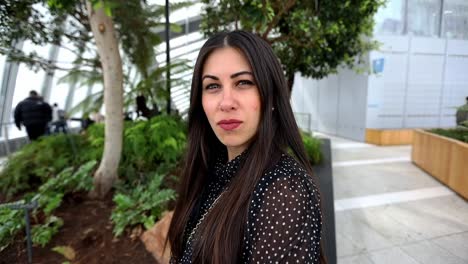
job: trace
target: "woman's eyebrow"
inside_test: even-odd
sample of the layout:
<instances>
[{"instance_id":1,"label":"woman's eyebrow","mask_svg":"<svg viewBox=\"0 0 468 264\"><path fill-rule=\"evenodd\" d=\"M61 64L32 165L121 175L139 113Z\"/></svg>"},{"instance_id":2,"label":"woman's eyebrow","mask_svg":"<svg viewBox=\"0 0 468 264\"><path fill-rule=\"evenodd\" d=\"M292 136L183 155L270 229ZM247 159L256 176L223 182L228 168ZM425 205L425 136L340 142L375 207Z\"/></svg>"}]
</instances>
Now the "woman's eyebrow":
<instances>
[{"instance_id":1,"label":"woman's eyebrow","mask_svg":"<svg viewBox=\"0 0 468 264\"><path fill-rule=\"evenodd\" d=\"M238 76L247 74L250 75L254 75L251 72L247 71L240 71L242 72L238 72L231 75L230 76L231 79L238 77ZM207 74L202 77L202 81L207 78L209 78L214 80L218 80L220 79L216 76Z\"/></svg>"},{"instance_id":2,"label":"woman's eyebrow","mask_svg":"<svg viewBox=\"0 0 468 264\"><path fill-rule=\"evenodd\" d=\"M230 76L231 80L233 78L239 77L238 76L246 74L250 75L254 75L250 72L248 71L243 71L235 73Z\"/></svg>"},{"instance_id":3,"label":"woman's eyebrow","mask_svg":"<svg viewBox=\"0 0 468 264\"><path fill-rule=\"evenodd\" d=\"M219 80L219 78L215 76L211 75L205 75L202 77L202 81L206 78L214 79L215 80Z\"/></svg>"}]
</instances>

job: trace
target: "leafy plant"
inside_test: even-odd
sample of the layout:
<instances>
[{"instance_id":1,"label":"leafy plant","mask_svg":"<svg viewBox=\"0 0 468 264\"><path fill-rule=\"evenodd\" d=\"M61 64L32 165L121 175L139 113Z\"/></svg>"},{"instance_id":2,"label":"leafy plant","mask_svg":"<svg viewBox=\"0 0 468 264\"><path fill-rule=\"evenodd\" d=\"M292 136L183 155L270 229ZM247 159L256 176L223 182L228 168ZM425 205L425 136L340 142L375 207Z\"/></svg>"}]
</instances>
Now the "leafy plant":
<instances>
[{"instance_id":1,"label":"leafy plant","mask_svg":"<svg viewBox=\"0 0 468 264\"><path fill-rule=\"evenodd\" d=\"M25 146L11 158L7 162L4 168L0 173L0 191L10 197L19 192L43 183L69 166L77 166L87 161L88 155L86 152L89 148L85 138L79 135L70 135L60 134L43 137L38 141L35 141Z\"/></svg>"},{"instance_id":2,"label":"leafy plant","mask_svg":"<svg viewBox=\"0 0 468 264\"><path fill-rule=\"evenodd\" d=\"M34 142L26 146L9 161L0 179L2 183L2 190L8 190L12 194L22 191L29 190L34 191L24 195L24 201L38 200L39 207L31 214L38 223L33 226L33 242L38 245L46 245L64 222L53 214L60 206L65 195L77 191L90 191L93 186L93 178L89 176L96 165L96 161L102 154L104 143L104 127L100 124L95 124L89 127L85 135L60 135L45 137L38 142ZM111 220L115 223L115 233L120 235L126 227L140 224L147 228L153 225L167 207L167 203L175 198L175 192L168 187L167 183L174 180L171 176L182 155L186 142L186 125L180 118L171 116L159 116L147 121L125 123L125 135L122 160L120 166L121 180L114 198L116 206ZM25 226L23 212L6 209L0 209L0 249L5 248ZM75 144L77 155L73 151L69 136ZM37 184L30 184L30 179L38 179ZM8 188L19 187L13 191Z\"/></svg>"},{"instance_id":3,"label":"leafy plant","mask_svg":"<svg viewBox=\"0 0 468 264\"><path fill-rule=\"evenodd\" d=\"M75 251L72 247L68 246L57 246L53 248L52 247L52 251L56 252L60 254L66 258L66 259L70 260L74 260L76 256L76 252ZM67 263L69 263L68 260Z\"/></svg>"},{"instance_id":4,"label":"leafy plant","mask_svg":"<svg viewBox=\"0 0 468 264\"><path fill-rule=\"evenodd\" d=\"M92 170L96 165L97 161L93 160L87 162L74 171L72 167L67 168L60 173L55 177L50 179L45 183L39 187L39 194L62 193L67 193L75 191L90 191L93 186L92 182L92 178L90 174Z\"/></svg>"},{"instance_id":5,"label":"leafy plant","mask_svg":"<svg viewBox=\"0 0 468 264\"><path fill-rule=\"evenodd\" d=\"M80 191L90 191L93 187L91 173L97 162L95 161L89 161L81 166L76 170L71 167L65 169L56 176L51 178L40 186L36 194L30 193L25 195L25 201L30 201L34 200L38 201L38 207L33 211L32 216L37 219L44 218L41 223L33 225L32 230L32 240L35 245L45 246L56 233L63 224L63 220L52 214L61 205L63 196L69 193ZM13 240L18 233L25 227L24 214L22 210L14 210L4 207L0 209L0 251L7 247Z\"/></svg>"},{"instance_id":6,"label":"leafy plant","mask_svg":"<svg viewBox=\"0 0 468 264\"><path fill-rule=\"evenodd\" d=\"M144 176L149 172L153 172L161 166L167 166L171 167L179 161L185 147L186 141L186 126L184 122L177 117L161 115L146 121L131 122L127 123L124 133L123 153L119 171L125 181L141 181Z\"/></svg>"},{"instance_id":7,"label":"leafy plant","mask_svg":"<svg viewBox=\"0 0 468 264\"><path fill-rule=\"evenodd\" d=\"M42 246L43 247L48 244L54 235L58 232L60 227L63 226L63 221L61 218L51 215L53 216L49 216L44 224L38 225L33 226L32 230L32 240L33 244Z\"/></svg>"},{"instance_id":8,"label":"leafy plant","mask_svg":"<svg viewBox=\"0 0 468 264\"><path fill-rule=\"evenodd\" d=\"M320 151L321 142L319 139L314 137L309 134L302 132L301 134L305 149L311 163L313 165L319 164L322 158L321 149Z\"/></svg>"},{"instance_id":9,"label":"leafy plant","mask_svg":"<svg viewBox=\"0 0 468 264\"><path fill-rule=\"evenodd\" d=\"M468 128L468 119L467 121L463 121L460 125L465 127Z\"/></svg>"},{"instance_id":10,"label":"leafy plant","mask_svg":"<svg viewBox=\"0 0 468 264\"><path fill-rule=\"evenodd\" d=\"M468 130L462 129L446 129L436 128L438 129L434 129L428 130L429 132L437 134L443 136L458 140L463 142L468 143Z\"/></svg>"},{"instance_id":11,"label":"leafy plant","mask_svg":"<svg viewBox=\"0 0 468 264\"><path fill-rule=\"evenodd\" d=\"M46 217L45 223L33 226L32 233L32 239L34 244L44 246L49 242L53 235L55 235L63 224L62 219L51 214L59 207L65 194L80 191L90 191L93 187L91 173L97 162L95 161L90 161L79 167L79 169L74 172L72 167L67 168L60 173L55 177L48 180L46 183L39 187L39 193L32 198L39 201L39 210L36 210L36 215L42 212Z\"/></svg>"},{"instance_id":12,"label":"leafy plant","mask_svg":"<svg viewBox=\"0 0 468 264\"><path fill-rule=\"evenodd\" d=\"M111 219L114 224L114 235L119 236L124 232L125 228L141 224L147 229L148 229L154 225L156 220L160 218L161 214L165 211L167 202L175 199L175 192L171 189L162 189L162 186L164 175L158 174L154 174L153 178L146 184L139 185L128 193L116 193L113 200L116 204L116 208L112 211Z\"/></svg>"},{"instance_id":13,"label":"leafy plant","mask_svg":"<svg viewBox=\"0 0 468 264\"><path fill-rule=\"evenodd\" d=\"M24 221L24 214L22 210L14 210L3 206L0 210L0 252L4 250L13 240L16 234L22 230L23 230L25 224Z\"/></svg>"},{"instance_id":14,"label":"leafy plant","mask_svg":"<svg viewBox=\"0 0 468 264\"><path fill-rule=\"evenodd\" d=\"M465 104L457 108L458 111L467 111L468 113L468 103L466 104Z\"/></svg>"}]
</instances>

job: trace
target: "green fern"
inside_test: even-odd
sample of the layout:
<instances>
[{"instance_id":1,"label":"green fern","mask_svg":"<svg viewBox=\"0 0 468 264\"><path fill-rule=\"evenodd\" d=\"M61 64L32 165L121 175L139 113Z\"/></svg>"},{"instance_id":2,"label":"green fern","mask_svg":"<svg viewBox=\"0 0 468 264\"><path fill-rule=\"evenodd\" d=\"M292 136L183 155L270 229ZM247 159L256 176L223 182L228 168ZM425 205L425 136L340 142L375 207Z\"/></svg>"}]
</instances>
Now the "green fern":
<instances>
[{"instance_id":1,"label":"green fern","mask_svg":"<svg viewBox=\"0 0 468 264\"><path fill-rule=\"evenodd\" d=\"M307 154L312 165L314 165L319 164L322 158L321 149L320 150L321 142L318 138L313 137L310 135L306 133L302 132L301 134L303 143Z\"/></svg>"},{"instance_id":2,"label":"green fern","mask_svg":"<svg viewBox=\"0 0 468 264\"><path fill-rule=\"evenodd\" d=\"M111 220L114 224L114 235L119 236L124 232L125 228L134 226L140 224L148 229L154 225L156 220L160 218L162 213L166 210L166 204L170 201L175 199L175 194L174 190L168 189L163 189L162 186L164 175L159 174L155 174L148 184L143 184L139 185L128 193L117 192L112 200L115 202L116 206L111 215Z\"/></svg>"}]
</instances>

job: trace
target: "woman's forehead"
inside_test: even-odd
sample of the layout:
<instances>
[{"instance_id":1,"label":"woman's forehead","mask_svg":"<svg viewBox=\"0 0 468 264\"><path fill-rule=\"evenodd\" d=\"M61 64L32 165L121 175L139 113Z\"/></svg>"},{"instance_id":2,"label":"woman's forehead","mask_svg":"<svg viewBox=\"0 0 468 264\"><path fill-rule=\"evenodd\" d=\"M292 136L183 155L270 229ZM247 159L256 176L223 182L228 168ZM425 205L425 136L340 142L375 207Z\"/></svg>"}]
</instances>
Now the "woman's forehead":
<instances>
[{"instance_id":1,"label":"woman's forehead","mask_svg":"<svg viewBox=\"0 0 468 264\"><path fill-rule=\"evenodd\" d=\"M249 63L247 59L243 53L237 49L230 47L225 47L218 49L214 50L207 58L204 63L203 68L202 75L208 74L213 75L221 75L230 74L242 71L247 71L251 72L252 68Z\"/></svg>"}]
</instances>

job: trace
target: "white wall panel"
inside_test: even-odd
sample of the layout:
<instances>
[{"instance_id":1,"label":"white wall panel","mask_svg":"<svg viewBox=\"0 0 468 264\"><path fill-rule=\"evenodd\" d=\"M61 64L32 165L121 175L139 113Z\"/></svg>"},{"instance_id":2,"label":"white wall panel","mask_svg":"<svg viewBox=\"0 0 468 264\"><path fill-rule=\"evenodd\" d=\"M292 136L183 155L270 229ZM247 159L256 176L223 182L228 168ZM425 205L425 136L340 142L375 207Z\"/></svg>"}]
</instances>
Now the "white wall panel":
<instances>
[{"instance_id":1,"label":"white wall panel","mask_svg":"<svg viewBox=\"0 0 468 264\"><path fill-rule=\"evenodd\" d=\"M367 92L367 85L368 79L366 75L357 75L354 71L347 69L340 69L339 74L330 76L319 81L308 78L304 78L298 75L296 77L292 95L292 105L299 126L303 127L304 119L304 113L309 114L311 118L311 130L318 131L347 138L364 141L365 135L366 114Z\"/></svg>"},{"instance_id":2,"label":"white wall panel","mask_svg":"<svg viewBox=\"0 0 468 264\"><path fill-rule=\"evenodd\" d=\"M305 92L302 84L303 80L298 73L295 76L295 80L293 85L291 97L291 103L292 109L294 113L299 113L304 112L304 102L303 98L307 96L308 96Z\"/></svg>"},{"instance_id":3,"label":"white wall panel","mask_svg":"<svg viewBox=\"0 0 468 264\"><path fill-rule=\"evenodd\" d=\"M443 55L410 55L410 59L408 77L408 81L406 97L406 114L403 126L405 127L416 128L437 127L438 125L440 112L440 97L441 93L445 58ZM435 41L436 43L440 43L440 41Z\"/></svg>"},{"instance_id":4,"label":"white wall panel","mask_svg":"<svg viewBox=\"0 0 468 264\"><path fill-rule=\"evenodd\" d=\"M313 130L317 130L318 126L318 99L319 94L318 81L313 79L307 78L308 79L303 79L303 86L305 93L309 96L303 96L304 112L306 113L310 113L310 129Z\"/></svg>"},{"instance_id":5,"label":"white wall panel","mask_svg":"<svg viewBox=\"0 0 468 264\"><path fill-rule=\"evenodd\" d=\"M296 111L312 113L312 128L323 132L364 141L364 134L365 128L379 128L388 129L442 127L453 127L455 123L455 114L456 108L464 103L468 93L468 41L452 40L403 36L380 36L375 39L383 43L381 51L374 51L369 54L370 63L376 59L384 59L384 65L383 72L366 76L356 74L352 71L341 69L338 74L319 81L302 79L302 94L295 94L294 103L301 106ZM318 88L309 90L305 86Z\"/></svg>"},{"instance_id":6,"label":"white wall panel","mask_svg":"<svg viewBox=\"0 0 468 264\"><path fill-rule=\"evenodd\" d=\"M295 111L297 124L306 130L318 130L318 120L319 118L317 108L318 110L318 81L310 78L303 78L300 74L296 74L291 99L291 103L294 113Z\"/></svg>"},{"instance_id":7,"label":"white wall panel","mask_svg":"<svg viewBox=\"0 0 468 264\"><path fill-rule=\"evenodd\" d=\"M369 76L367 110L367 118L366 127L371 128L398 128L402 126L403 118L403 112L405 101L407 66L407 55L404 53L394 53L372 52L370 56L371 61L380 58L384 58L384 65L383 72L378 74L373 74ZM400 37L399 43L405 43Z\"/></svg>"},{"instance_id":8,"label":"white wall panel","mask_svg":"<svg viewBox=\"0 0 468 264\"><path fill-rule=\"evenodd\" d=\"M367 75L361 74L356 74L355 71L347 69L343 69L339 71L339 91L338 112L337 131L337 135L340 136L361 141L365 141L366 109L367 107L367 85L368 79Z\"/></svg>"},{"instance_id":9,"label":"white wall panel","mask_svg":"<svg viewBox=\"0 0 468 264\"><path fill-rule=\"evenodd\" d=\"M379 50L386 52L407 52L409 48L408 43L408 38L404 36L376 36L374 39L380 42L382 45Z\"/></svg>"},{"instance_id":10,"label":"white wall panel","mask_svg":"<svg viewBox=\"0 0 468 264\"><path fill-rule=\"evenodd\" d=\"M318 129L319 131L331 134L337 134L338 102L338 95L339 79L336 75L332 75L327 78L319 81L318 90L319 95L318 106Z\"/></svg>"},{"instance_id":11,"label":"white wall panel","mask_svg":"<svg viewBox=\"0 0 468 264\"><path fill-rule=\"evenodd\" d=\"M456 107L462 105L468 93L468 47L468 41L439 39L440 38L399 37L399 42L394 39L378 37L377 40L389 41L382 46L391 48L383 49L379 52L371 52L371 60L380 57L385 59L384 69L381 74L370 76L367 107L367 119L366 123L368 128L390 128L445 127L454 125L454 116ZM409 43L409 52L395 52L395 50L403 51L404 42L402 38L406 38Z\"/></svg>"},{"instance_id":12,"label":"white wall panel","mask_svg":"<svg viewBox=\"0 0 468 264\"><path fill-rule=\"evenodd\" d=\"M468 57L458 56L448 56L446 64L447 69L445 77L445 82L448 83L468 83Z\"/></svg>"},{"instance_id":13,"label":"white wall panel","mask_svg":"<svg viewBox=\"0 0 468 264\"><path fill-rule=\"evenodd\" d=\"M447 45L447 53L451 55L468 55L468 40L461 40L449 39Z\"/></svg>"},{"instance_id":14,"label":"white wall panel","mask_svg":"<svg viewBox=\"0 0 468 264\"><path fill-rule=\"evenodd\" d=\"M416 53L442 54L446 53L445 52L445 40L443 39L438 39L426 37L413 37L411 40L411 52Z\"/></svg>"},{"instance_id":15,"label":"white wall panel","mask_svg":"<svg viewBox=\"0 0 468 264\"><path fill-rule=\"evenodd\" d=\"M431 84L436 83L440 84L442 82L443 70L444 56L438 55L410 55L410 61L408 81L410 84L417 83Z\"/></svg>"}]
</instances>

